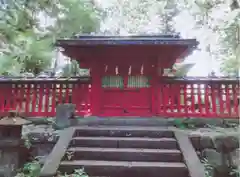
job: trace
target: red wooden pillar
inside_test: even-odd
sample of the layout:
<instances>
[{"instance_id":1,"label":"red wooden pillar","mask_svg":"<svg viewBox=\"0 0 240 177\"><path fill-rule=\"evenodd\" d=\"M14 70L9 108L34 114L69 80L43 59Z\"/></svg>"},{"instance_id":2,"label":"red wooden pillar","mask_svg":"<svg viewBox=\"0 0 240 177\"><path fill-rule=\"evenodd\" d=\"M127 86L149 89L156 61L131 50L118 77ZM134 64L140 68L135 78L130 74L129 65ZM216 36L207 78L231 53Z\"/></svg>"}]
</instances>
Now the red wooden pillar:
<instances>
[{"instance_id":1,"label":"red wooden pillar","mask_svg":"<svg viewBox=\"0 0 240 177\"><path fill-rule=\"evenodd\" d=\"M92 63L91 72L91 77L92 79L91 84L91 111L93 116L98 116L100 112L101 94L101 72L100 74L101 69L97 61L95 61Z\"/></svg>"},{"instance_id":2,"label":"red wooden pillar","mask_svg":"<svg viewBox=\"0 0 240 177\"><path fill-rule=\"evenodd\" d=\"M151 73L152 75L151 81L152 93L152 115L155 116L158 114L158 107L160 106L159 101L159 91L158 86L159 84L158 77L159 79L158 74L158 64L157 60L154 60L154 61L151 67L152 71Z\"/></svg>"}]
</instances>

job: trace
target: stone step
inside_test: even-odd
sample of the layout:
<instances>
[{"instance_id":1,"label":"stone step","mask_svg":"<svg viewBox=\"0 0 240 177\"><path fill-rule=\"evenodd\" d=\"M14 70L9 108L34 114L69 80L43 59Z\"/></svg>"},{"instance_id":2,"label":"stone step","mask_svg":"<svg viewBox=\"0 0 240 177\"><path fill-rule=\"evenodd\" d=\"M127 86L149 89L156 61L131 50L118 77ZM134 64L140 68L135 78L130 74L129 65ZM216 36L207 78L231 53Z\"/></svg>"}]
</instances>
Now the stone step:
<instances>
[{"instance_id":1,"label":"stone step","mask_svg":"<svg viewBox=\"0 0 240 177\"><path fill-rule=\"evenodd\" d=\"M172 138L175 136L174 135L173 131L166 129L168 128L144 127L146 128L133 126L123 127L117 127L105 126L95 127L83 126L77 128L74 136L82 136L80 137L87 136L92 136L97 137L95 136L114 137L149 137L156 138L167 137Z\"/></svg>"},{"instance_id":2,"label":"stone step","mask_svg":"<svg viewBox=\"0 0 240 177\"><path fill-rule=\"evenodd\" d=\"M60 172L72 173L75 169L79 169L83 167L88 175L93 176L97 176L126 177L130 176L145 177L147 176L152 177L160 177L158 176L167 177L188 177L188 170L185 164L183 163L176 163L170 162L172 163L160 162L134 162L112 161L105 161L80 160L76 161L62 161L59 167Z\"/></svg>"},{"instance_id":3,"label":"stone step","mask_svg":"<svg viewBox=\"0 0 240 177\"><path fill-rule=\"evenodd\" d=\"M151 117L153 118L145 117L112 117L108 118L100 117L89 117L87 118L77 119L73 119L72 121L72 125L75 126L75 125L79 125L84 126L82 125L91 126L134 126L153 127L162 127L173 126L173 120L175 120L170 118L156 117Z\"/></svg>"},{"instance_id":4,"label":"stone step","mask_svg":"<svg viewBox=\"0 0 240 177\"><path fill-rule=\"evenodd\" d=\"M123 148L97 148L81 147L77 147L75 148L69 148L64 158L67 161L69 157L71 160L95 160L116 161L134 161L161 162L183 162L183 158L181 153L179 150L169 149L145 149ZM71 154L71 158L70 157Z\"/></svg>"},{"instance_id":5,"label":"stone step","mask_svg":"<svg viewBox=\"0 0 240 177\"><path fill-rule=\"evenodd\" d=\"M178 145L177 141L173 138L147 138L127 137L74 137L71 142L69 146L72 147L93 147L112 148L135 148L154 149L178 149Z\"/></svg>"}]
</instances>

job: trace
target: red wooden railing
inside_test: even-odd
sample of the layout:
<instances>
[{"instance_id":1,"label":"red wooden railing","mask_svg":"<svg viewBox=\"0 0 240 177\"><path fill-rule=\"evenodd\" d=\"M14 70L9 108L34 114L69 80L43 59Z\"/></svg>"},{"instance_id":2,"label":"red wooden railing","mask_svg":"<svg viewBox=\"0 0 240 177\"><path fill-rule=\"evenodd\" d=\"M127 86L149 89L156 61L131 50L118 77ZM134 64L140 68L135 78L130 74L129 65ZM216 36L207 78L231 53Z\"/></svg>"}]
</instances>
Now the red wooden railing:
<instances>
[{"instance_id":1,"label":"red wooden railing","mask_svg":"<svg viewBox=\"0 0 240 177\"><path fill-rule=\"evenodd\" d=\"M56 110L56 105L59 103L74 103L76 106L76 115L87 115L90 111L90 95L89 93L91 88L90 85L90 78L74 78L68 79L64 78L58 79L33 79L29 78L25 79L19 79L15 78L13 79L8 79L0 80L0 110L1 116L6 114L10 110L15 110L27 116L34 117L42 116L47 117L55 116Z\"/></svg>"},{"instance_id":2,"label":"red wooden railing","mask_svg":"<svg viewBox=\"0 0 240 177\"><path fill-rule=\"evenodd\" d=\"M203 79L199 78L191 79L179 79L171 77L161 77L158 85L159 93L156 97L158 103L157 112L159 116L168 117L202 117L209 118L213 117L218 118L238 118L240 113L239 108L240 88L238 79ZM91 79L86 77L68 79L64 78L58 79L9 79L0 80L0 116L6 115L9 110L15 110L29 117L51 117L56 115L56 105L59 103L72 103L76 105L76 115L82 116L91 114L91 107L94 103L90 103L91 89Z\"/></svg>"},{"instance_id":3,"label":"red wooden railing","mask_svg":"<svg viewBox=\"0 0 240 177\"><path fill-rule=\"evenodd\" d=\"M195 78L182 79L162 77L160 81L159 88L159 94L158 100L160 104L158 111L159 115L166 116L183 117L208 117L231 118L239 118L239 104L240 94L239 90L240 88L238 79L229 79L217 78L213 79Z\"/></svg>"}]
</instances>

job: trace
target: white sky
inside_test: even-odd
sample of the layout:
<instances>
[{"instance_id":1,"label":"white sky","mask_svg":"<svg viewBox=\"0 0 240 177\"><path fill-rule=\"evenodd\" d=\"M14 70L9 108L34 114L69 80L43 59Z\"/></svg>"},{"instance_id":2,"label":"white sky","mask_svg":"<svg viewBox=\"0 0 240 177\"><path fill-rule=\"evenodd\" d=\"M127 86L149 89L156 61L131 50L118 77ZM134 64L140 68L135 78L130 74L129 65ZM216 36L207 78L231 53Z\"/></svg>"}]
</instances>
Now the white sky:
<instances>
[{"instance_id":1,"label":"white sky","mask_svg":"<svg viewBox=\"0 0 240 177\"><path fill-rule=\"evenodd\" d=\"M187 59L183 62L186 63L195 63L195 65L190 70L188 74L188 76L208 76L208 72L209 73L213 70L215 71L216 75L220 76L221 74L219 70L220 66L220 64L214 61L211 61L211 59L208 55L208 54L202 51L195 51L193 54L186 58Z\"/></svg>"}]
</instances>

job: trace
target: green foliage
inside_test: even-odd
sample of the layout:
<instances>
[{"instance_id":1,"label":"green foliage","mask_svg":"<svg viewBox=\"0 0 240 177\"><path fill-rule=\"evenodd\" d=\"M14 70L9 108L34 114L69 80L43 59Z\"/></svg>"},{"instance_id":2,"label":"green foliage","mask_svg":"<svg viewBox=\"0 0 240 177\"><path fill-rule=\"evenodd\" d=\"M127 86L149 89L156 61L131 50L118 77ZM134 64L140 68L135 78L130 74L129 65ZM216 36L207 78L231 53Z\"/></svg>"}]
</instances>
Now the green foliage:
<instances>
[{"instance_id":1,"label":"green foliage","mask_svg":"<svg viewBox=\"0 0 240 177\"><path fill-rule=\"evenodd\" d=\"M78 0L7 0L0 8L0 37L1 41L0 44L1 48L0 53L0 61L2 65L0 72L1 75L19 75L20 72L30 72L37 74L43 70L47 69L51 66L51 62L53 55L53 44L57 38L70 37L78 33L86 33L95 32L99 27L99 18L100 12L90 1ZM48 25L41 22L43 19L51 21Z\"/></svg>"},{"instance_id":2,"label":"green foliage","mask_svg":"<svg viewBox=\"0 0 240 177\"><path fill-rule=\"evenodd\" d=\"M23 138L24 142L24 146L29 149L30 149L32 145L30 139L28 137L25 137Z\"/></svg>"},{"instance_id":3,"label":"green foliage","mask_svg":"<svg viewBox=\"0 0 240 177\"><path fill-rule=\"evenodd\" d=\"M27 34L19 36L19 38L15 39L15 40L8 49L4 51L3 56L4 57L8 58L9 65L6 62L6 66L12 66L11 65L10 61L14 65L17 63L21 67L20 72L31 72L36 74L40 72L41 70L50 66L51 62L52 54L52 50L51 41L46 39L40 39L36 36L33 35L35 34L29 33L31 34ZM2 75L2 70L1 73Z\"/></svg>"},{"instance_id":4,"label":"green foliage","mask_svg":"<svg viewBox=\"0 0 240 177\"><path fill-rule=\"evenodd\" d=\"M63 68L63 72L62 76L65 77L79 76L80 74L80 68L79 64L76 60L72 60L70 63L66 64L67 65Z\"/></svg>"},{"instance_id":5,"label":"green foliage","mask_svg":"<svg viewBox=\"0 0 240 177\"><path fill-rule=\"evenodd\" d=\"M19 75L19 72L20 74L22 68L22 64L19 63L15 61L16 60L10 57L12 56L6 55L0 55L0 75L9 76L15 76Z\"/></svg>"},{"instance_id":6,"label":"green foliage","mask_svg":"<svg viewBox=\"0 0 240 177\"><path fill-rule=\"evenodd\" d=\"M24 164L24 167L20 170L22 171L18 173L15 177L38 177L40 173L41 167L40 163L39 162L35 160L35 161Z\"/></svg>"},{"instance_id":7,"label":"green foliage","mask_svg":"<svg viewBox=\"0 0 240 177\"><path fill-rule=\"evenodd\" d=\"M35 160L34 161L24 164L23 168L19 170L19 173L14 177L38 177L40 175L41 169L41 163L40 165L39 161ZM84 168L80 169L76 169L75 168L74 173L70 174L62 174L60 173L56 176L59 177L89 177L84 170Z\"/></svg>"},{"instance_id":8,"label":"green foliage","mask_svg":"<svg viewBox=\"0 0 240 177\"><path fill-rule=\"evenodd\" d=\"M232 175L236 175L236 177L240 177L240 169L233 169L231 173L229 174Z\"/></svg>"},{"instance_id":9,"label":"green foliage","mask_svg":"<svg viewBox=\"0 0 240 177\"><path fill-rule=\"evenodd\" d=\"M204 166L205 170L205 177L213 177L213 169L214 169L212 165L209 163L207 159L205 159L201 160L201 161Z\"/></svg>"},{"instance_id":10,"label":"green foliage","mask_svg":"<svg viewBox=\"0 0 240 177\"><path fill-rule=\"evenodd\" d=\"M28 149L30 149L32 145L31 142L31 140L30 140L28 135L24 135L24 137L23 135L21 139L24 140L24 146Z\"/></svg>"},{"instance_id":11,"label":"green foliage","mask_svg":"<svg viewBox=\"0 0 240 177\"><path fill-rule=\"evenodd\" d=\"M80 169L75 169L73 174L67 174L61 175L58 177L89 177L84 170L84 168Z\"/></svg>"},{"instance_id":12,"label":"green foliage","mask_svg":"<svg viewBox=\"0 0 240 177\"><path fill-rule=\"evenodd\" d=\"M74 152L72 151L67 151L66 154L67 160L69 160L70 161L74 154Z\"/></svg>"},{"instance_id":13,"label":"green foliage","mask_svg":"<svg viewBox=\"0 0 240 177\"><path fill-rule=\"evenodd\" d=\"M186 118L182 119L174 119L174 126L181 129L192 129L196 128L196 121L192 119Z\"/></svg>"},{"instance_id":14,"label":"green foliage","mask_svg":"<svg viewBox=\"0 0 240 177\"><path fill-rule=\"evenodd\" d=\"M236 58L236 56L232 56L234 55L231 56L223 61L222 66L222 71L225 75L237 77L238 76L238 72L240 68L240 58Z\"/></svg>"},{"instance_id":15,"label":"green foliage","mask_svg":"<svg viewBox=\"0 0 240 177\"><path fill-rule=\"evenodd\" d=\"M57 10L62 12L57 15L55 25L48 28L50 32L50 34L55 34L55 38L71 37L72 36L81 32L82 33L88 33L95 32L99 27L99 11L90 3L86 1L80 0L59 0L60 8Z\"/></svg>"}]
</instances>

